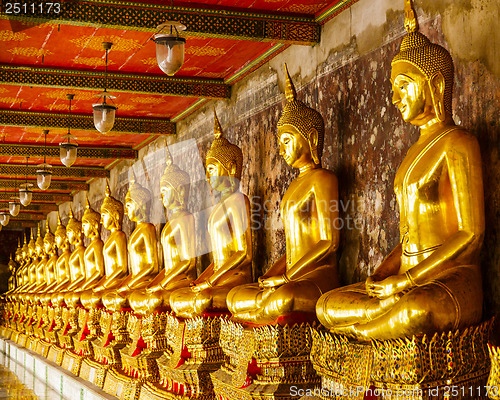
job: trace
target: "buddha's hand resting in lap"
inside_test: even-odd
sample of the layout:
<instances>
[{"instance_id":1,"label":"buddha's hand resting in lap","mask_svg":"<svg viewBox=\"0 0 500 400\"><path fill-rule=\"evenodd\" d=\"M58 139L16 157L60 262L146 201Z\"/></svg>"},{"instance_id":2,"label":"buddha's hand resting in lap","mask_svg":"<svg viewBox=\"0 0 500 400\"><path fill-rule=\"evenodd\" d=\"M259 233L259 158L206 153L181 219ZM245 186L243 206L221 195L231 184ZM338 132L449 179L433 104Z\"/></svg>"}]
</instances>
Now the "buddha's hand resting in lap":
<instances>
[{"instance_id":1,"label":"buddha's hand resting in lap","mask_svg":"<svg viewBox=\"0 0 500 400\"><path fill-rule=\"evenodd\" d=\"M262 277L258 278L258 283L260 288L273 288L279 286L280 286L287 282L284 276L282 275L277 275L279 276L274 276L266 278Z\"/></svg>"},{"instance_id":2,"label":"buddha's hand resting in lap","mask_svg":"<svg viewBox=\"0 0 500 400\"><path fill-rule=\"evenodd\" d=\"M191 290L196 293L207 289L212 287L212 285L209 280L206 280L206 281L199 283L195 284L191 283Z\"/></svg>"},{"instance_id":3,"label":"buddha's hand resting in lap","mask_svg":"<svg viewBox=\"0 0 500 400\"><path fill-rule=\"evenodd\" d=\"M411 287L411 285L405 274L397 274L389 277L380 281L376 281L372 276L367 278L365 285L368 295L372 297L376 297L380 299L384 299L401 292Z\"/></svg>"}]
</instances>

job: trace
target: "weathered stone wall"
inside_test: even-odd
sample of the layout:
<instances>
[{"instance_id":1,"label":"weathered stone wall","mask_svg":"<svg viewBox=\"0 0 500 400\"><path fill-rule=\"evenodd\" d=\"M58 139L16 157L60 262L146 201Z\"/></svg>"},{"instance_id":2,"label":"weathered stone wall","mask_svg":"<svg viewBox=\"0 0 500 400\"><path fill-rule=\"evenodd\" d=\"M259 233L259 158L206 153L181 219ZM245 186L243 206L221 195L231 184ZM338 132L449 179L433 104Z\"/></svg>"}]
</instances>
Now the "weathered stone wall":
<instances>
[{"instance_id":1,"label":"weathered stone wall","mask_svg":"<svg viewBox=\"0 0 500 400\"><path fill-rule=\"evenodd\" d=\"M241 146L244 153L244 168L241 186L252 202L254 268L258 276L285 252L283 226L279 216L279 203L287 187L297 174L279 157L275 131L284 102L283 88L284 78L283 62L287 62L301 100L320 111L324 117L326 125L323 165L337 174L340 183L341 215L344 225L339 253L341 277L344 284L362 280L371 272L399 241L398 207L393 191L395 173L408 148L418 138L418 129L403 122L391 101L390 62L397 51L403 34L403 0L361 0L323 26L321 43L314 47L293 46L234 86L231 100L207 103L205 107L179 123L177 137L168 139L169 143L183 148L173 152L175 161L192 175L190 209L197 214L197 242L200 270L208 265L206 223L210 205L216 200L204 181L201 163L213 139L213 105L229 140ZM484 0L416 0L415 4L422 31L432 40L449 49L455 61L454 119L478 137L482 150L485 186L486 234L482 256L487 314L500 311L500 280L498 272L500 257L500 180L498 111L500 90L499 35L496 25L499 10L495 3ZM164 220L158 185L163 168L164 138L140 151L140 159L133 167L140 182L152 191L154 199L150 217L159 231ZM114 196L123 200L128 187L129 163L123 163L111 170L111 187ZM92 182L89 197L93 206L99 208L103 198L104 181ZM128 235L134 227L125 216L124 229ZM83 194L74 199L84 205ZM82 206L75 206L77 213L81 217ZM67 207L60 210L66 216ZM55 226L54 214L50 225Z\"/></svg>"}]
</instances>

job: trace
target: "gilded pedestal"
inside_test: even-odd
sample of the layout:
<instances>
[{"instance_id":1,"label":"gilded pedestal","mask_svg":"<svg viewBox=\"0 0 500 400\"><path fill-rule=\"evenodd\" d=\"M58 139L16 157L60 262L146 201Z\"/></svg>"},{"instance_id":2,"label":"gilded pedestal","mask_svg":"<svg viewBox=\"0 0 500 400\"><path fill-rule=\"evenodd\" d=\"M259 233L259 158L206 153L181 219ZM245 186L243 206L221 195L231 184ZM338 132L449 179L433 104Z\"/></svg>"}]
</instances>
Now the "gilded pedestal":
<instances>
[{"instance_id":1,"label":"gilded pedestal","mask_svg":"<svg viewBox=\"0 0 500 400\"><path fill-rule=\"evenodd\" d=\"M242 324L223 319L220 338L220 344L227 357L227 361L220 370L211 374L215 393L218 399L280 399L289 398L292 388L304 390L319 385L319 378L315 372L310 360L310 354L312 342L311 331L312 325L308 323L280 326L281 325L270 325L259 327L244 327Z\"/></svg>"},{"instance_id":2,"label":"gilded pedestal","mask_svg":"<svg viewBox=\"0 0 500 400\"><path fill-rule=\"evenodd\" d=\"M489 392L487 394L490 399L495 400L500 399L500 394L499 390L500 386L500 351L498 346L494 346L488 343L488 346L491 364L491 368L490 373L488 378L487 387L489 388Z\"/></svg>"},{"instance_id":3,"label":"gilded pedestal","mask_svg":"<svg viewBox=\"0 0 500 400\"><path fill-rule=\"evenodd\" d=\"M168 315L165 333L169 349L158 359L158 364L160 379L157 383L149 382L144 385L140 394L140 400L181 399L214 399L213 386L209 374L220 368L225 363L226 358L219 344L219 337L222 318L218 316L212 317L197 317L185 320L181 320L169 313Z\"/></svg>"},{"instance_id":4,"label":"gilded pedestal","mask_svg":"<svg viewBox=\"0 0 500 400\"><path fill-rule=\"evenodd\" d=\"M321 377L321 399L331 399L340 396L345 399L360 400L371 398L398 400L451 399L486 399L487 379L490 368L487 345L488 338L491 330L492 320L461 331L451 331L431 336L426 335L398 340L376 341L369 343L354 342L341 335L334 335L325 331L312 330L313 345L311 352L311 359L315 369Z\"/></svg>"},{"instance_id":5,"label":"gilded pedestal","mask_svg":"<svg viewBox=\"0 0 500 400\"><path fill-rule=\"evenodd\" d=\"M104 390L109 393L118 396L121 390L123 398L130 400L138 398L142 387L145 382L157 382L159 379L159 373L156 360L162 355L163 351L167 350L167 345L165 335L166 317L166 313L155 313L146 318L135 315L129 316L127 326L132 342L120 350L121 368L115 367L107 374L104 386Z\"/></svg>"}]
</instances>

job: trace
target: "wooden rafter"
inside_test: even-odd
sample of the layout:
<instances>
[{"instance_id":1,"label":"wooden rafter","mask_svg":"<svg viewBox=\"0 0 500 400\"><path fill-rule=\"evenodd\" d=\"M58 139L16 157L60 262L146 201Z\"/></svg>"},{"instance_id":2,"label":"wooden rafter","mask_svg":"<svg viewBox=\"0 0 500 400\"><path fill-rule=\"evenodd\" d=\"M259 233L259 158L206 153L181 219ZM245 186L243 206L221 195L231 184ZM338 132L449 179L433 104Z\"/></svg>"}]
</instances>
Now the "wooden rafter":
<instances>
[{"instance_id":1,"label":"wooden rafter","mask_svg":"<svg viewBox=\"0 0 500 400\"><path fill-rule=\"evenodd\" d=\"M49 190L66 191L66 192L77 191L88 191L89 185L83 182L65 181L52 180ZM24 174L22 177L4 178L0 179L0 189L10 189L19 188L20 183L25 183ZM28 179L28 183L31 183L35 188L37 184L36 180Z\"/></svg>"},{"instance_id":2,"label":"wooden rafter","mask_svg":"<svg viewBox=\"0 0 500 400\"><path fill-rule=\"evenodd\" d=\"M15 230L20 231L25 229L26 228L33 228L37 226L37 222L35 221L21 220L11 220L8 225L2 229L6 231L11 230Z\"/></svg>"},{"instance_id":3,"label":"wooden rafter","mask_svg":"<svg viewBox=\"0 0 500 400\"><path fill-rule=\"evenodd\" d=\"M156 27L167 20L175 20L184 24L188 29L182 34L186 36L215 37L239 40L264 41L291 44L313 45L320 42L320 25L315 22L314 18L284 15L236 11L228 9L217 9L182 7L176 6L171 8L168 3L160 4L149 4L108 0L80 1L66 1L61 2L60 12L24 15L10 15L11 19L41 23L50 22L60 24L98 27L116 29L144 31L153 33L157 31Z\"/></svg>"},{"instance_id":4,"label":"wooden rafter","mask_svg":"<svg viewBox=\"0 0 500 400\"><path fill-rule=\"evenodd\" d=\"M0 156L36 157L41 157L45 156L58 158L60 150L58 146L49 145L45 148L39 145L0 144ZM128 148L84 147L78 147L78 159L128 159L133 160L137 159L138 153L136 150Z\"/></svg>"},{"instance_id":5,"label":"wooden rafter","mask_svg":"<svg viewBox=\"0 0 500 400\"><path fill-rule=\"evenodd\" d=\"M58 209L57 205L53 204L31 204L28 206L22 206L21 208L23 212L46 213L54 211L57 211ZM10 200L3 199L0 199L0 208L5 207L5 203L6 203Z\"/></svg>"},{"instance_id":6,"label":"wooden rafter","mask_svg":"<svg viewBox=\"0 0 500 400\"><path fill-rule=\"evenodd\" d=\"M15 111L2 109L0 112L0 125L6 126L44 128L47 129L68 128L68 124L72 128L87 131L97 132L94 125L92 115L70 114L60 114L39 112ZM116 117L113 133L144 134L167 135L176 133L175 124L166 119L132 118Z\"/></svg>"},{"instance_id":7,"label":"wooden rafter","mask_svg":"<svg viewBox=\"0 0 500 400\"><path fill-rule=\"evenodd\" d=\"M54 203L58 203L62 202L71 201L73 197L71 195L63 194L52 194L40 193L34 192L32 196L32 202L35 203L45 202ZM12 193L0 192L0 201L5 200L9 201L13 195Z\"/></svg>"},{"instance_id":8,"label":"wooden rafter","mask_svg":"<svg viewBox=\"0 0 500 400\"><path fill-rule=\"evenodd\" d=\"M199 97L213 99L225 99L230 98L231 89L229 85L224 84L221 80L193 78L184 78L153 75L137 75L108 72L107 89L116 92L192 97ZM38 87L47 87L69 89L77 89L100 90L106 85L104 72L75 70L52 69L37 67L29 67L6 64L0 64L0 81L5 84L26 85Z\"/></svg>"},{"instance_id":9,"label":"wooden rafter","mask_svg":"<svg viewBox=\"0 0 500 400\"><path fill-rule=\"evenodd\" d=\"M53 166L52 169L53 176L79 178L83 179L92 178L109 178L110 174L109 170L97 167L73 167L69 168L65 167ZM16 176L20 177L25 176L32 178L36 176L36 171L38 167L32 165L28 166L16 164L0 164L0 176Z\"/></svg>"}]
</instances>

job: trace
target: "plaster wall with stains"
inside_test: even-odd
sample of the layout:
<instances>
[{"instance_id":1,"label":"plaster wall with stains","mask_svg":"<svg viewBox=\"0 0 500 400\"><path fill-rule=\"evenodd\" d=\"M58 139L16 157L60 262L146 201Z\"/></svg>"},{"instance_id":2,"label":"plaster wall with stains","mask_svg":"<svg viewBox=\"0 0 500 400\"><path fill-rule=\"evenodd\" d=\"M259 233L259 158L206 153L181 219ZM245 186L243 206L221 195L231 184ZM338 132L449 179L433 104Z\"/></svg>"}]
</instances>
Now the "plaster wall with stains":
<instances>
[{"instance_id":1,"label":"plaster wall with stains","mask_svg":"<svg viewBox=\"0 0 500 400\"><path fill-rule=\"evenodd\" d=\"M217 200L204 179L203 161L213 139L213 106L216 110L226 137L243 149L244 163L241 190L250 198L255 277L259 276L285 252L283 224L280 219L279 206L282 196L297 173L279 156L276 135L276 125L285 102L283 62L287 63L298 92L298 98L322 113L326 127L323 166L335 172L339 179L342 232L339 253L339 268L343 284L353 283L366 278L399 241L399 211L393 189L394 175L408 149L418 138L418 129L403 122L391 100L390 65L404 34L402 0L361 0L323 25L320 44L313 47L292 46L232 87L231 100L209 102L201 109L177 124L178 135L167 139L176 163L192 175L189 209L196 214L199 272L209 264L206 224L210 208ZM415 0L414 4L422 33L449 50L455 62L454 119L478 137L482 151L485 192L486 231L482 259L487 315L500 311L500 278L498 272L500 261L500 178L498 113L500 100L500 81L498 5L486 0ZM140 151L137 163L123 163L112 169L110 182L113 195L124 202L130 168L134 169L139 182L152 191L151 220L159 232L165 220L159 189L159 182L164 166L164 138L159 139ZM89 198L94 209L99 209L104 195L104 180L96 180L90 185ZM81 217L84 201L83 193L74 199L77 216ZM124 217L124 231L129 235L135 226ZM68 205L63 205L61 212L66 215ZM55 228L55 212L50 222ZM103 232L104 241L109 233Z\"/></svg>"}]
</instances>

